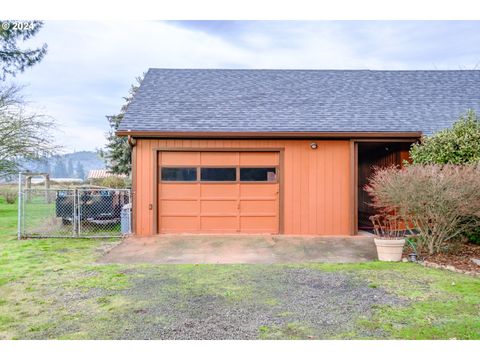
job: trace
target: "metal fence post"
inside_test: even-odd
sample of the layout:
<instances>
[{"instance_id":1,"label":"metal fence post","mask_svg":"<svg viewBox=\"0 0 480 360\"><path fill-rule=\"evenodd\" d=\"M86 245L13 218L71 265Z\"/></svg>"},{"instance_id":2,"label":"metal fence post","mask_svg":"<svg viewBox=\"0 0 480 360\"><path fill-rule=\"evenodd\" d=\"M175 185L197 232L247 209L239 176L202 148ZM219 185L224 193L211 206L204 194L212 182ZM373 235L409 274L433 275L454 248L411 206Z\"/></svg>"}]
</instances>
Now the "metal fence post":
<instances>
[{"instance_id":1,"label":"metal fence post","mask_svg":"<svg viewBox=\"0 0 480 360\"><path fill-rule=\"evenodd\" d=\"M82 213L82 198L81 200L82 194L82 190L80 189L75 189L77 200L77 204L76 209L77 213L77 222L76 233L76 237L79 237L81 233L82 229L81 228L81 222L83 214Z\"/></svg>"},{"instance_id":2,"label":"metal fence post","mask_svg":"<svg viewBox=\"0 0 480 360\"><path fill-rule=\"evenodd\" d=\"M19 172L18 182L18 197L17 201L18 213L18 220L17 218L18 224L17 236L18 240L20 240L22 236L22 228L21 224L22 214L22 205L21 207L22 201L22 174L23 173Z\"/></svg>"},{"instance_id":3,"label":"metal fence post","mask_svg":"<svg viewBox=\"0 0 480 360\"><path fill-rule=\"evenodd\" d=\"M78 237L78 229L79 223L78 218L79 220L78 213L78 189L74 189L73 194L73 212L72 217L73 231L73 235L74 237Z\"/></svg>"},{"instance_id":4,"label":"metal fence post","mask_svg":"<svg viewBox=\"0 0 480 360\"><path fill-rule=\"evenodd\" d=\"M132 234L132 213L133 209L132 198L131 190L129 189L127 189L128 193L128 199L130 207L129 216L129 234Z\"/></svg>"}]
</instances>

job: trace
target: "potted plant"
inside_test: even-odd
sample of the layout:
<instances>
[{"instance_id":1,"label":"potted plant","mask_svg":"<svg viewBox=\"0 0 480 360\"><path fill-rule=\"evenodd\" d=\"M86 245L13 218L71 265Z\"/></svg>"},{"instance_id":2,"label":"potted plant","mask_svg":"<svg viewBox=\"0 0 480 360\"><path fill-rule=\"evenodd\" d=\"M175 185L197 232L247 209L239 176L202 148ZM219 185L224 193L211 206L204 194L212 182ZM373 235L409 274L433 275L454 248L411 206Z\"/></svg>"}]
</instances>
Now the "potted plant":
<instances>
[{"instance_id":1,"label":"potted plant","mask_svg":"<svg viewBox=\"0 0 480 360\"><path fill-rule=\"evenodd\" d=\"M375 237L374 240L377 250L379 260L384 261L401 261L402 258L403 248L406 242L406 230L405 223L399 216L386 214L387 215L376 215L369 217L373 224Z\"/></svg>"}]
</instances>

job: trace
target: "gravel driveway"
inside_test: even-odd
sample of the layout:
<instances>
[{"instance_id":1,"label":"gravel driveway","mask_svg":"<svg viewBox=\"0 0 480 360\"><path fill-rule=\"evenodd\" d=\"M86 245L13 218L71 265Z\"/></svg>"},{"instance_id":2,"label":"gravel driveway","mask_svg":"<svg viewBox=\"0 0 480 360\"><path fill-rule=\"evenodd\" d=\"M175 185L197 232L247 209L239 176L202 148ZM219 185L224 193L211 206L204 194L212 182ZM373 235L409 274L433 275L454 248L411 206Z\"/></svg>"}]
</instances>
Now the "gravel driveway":
<instances>
[{"instance_id":1,"label":"gravel driveway","mask_svg":"<svg viewBox=\"0 0 480 360\"><path fill-rule=\"evenodd\" d=\"M321 272L313 269L303 268L280 267L270 268L266 267L259 270L240 271L232 276L239 290L228 290L206 283L198 282L194 272L191 276L192 287L186 279L178 280L173 272L146 271L139 277L135 279L132 287L123 291L122 295L138 306L118 319L119 323L127 324L118 337L124 339L202 339L313 338L333 338L340 333L345 334L354 329L358 320L362 317L369 317L373 308L380 305L402 305L403 301L346 273L332 272ZM364 336L376 336L365 332Z\"/></svg>"}]
</instances>

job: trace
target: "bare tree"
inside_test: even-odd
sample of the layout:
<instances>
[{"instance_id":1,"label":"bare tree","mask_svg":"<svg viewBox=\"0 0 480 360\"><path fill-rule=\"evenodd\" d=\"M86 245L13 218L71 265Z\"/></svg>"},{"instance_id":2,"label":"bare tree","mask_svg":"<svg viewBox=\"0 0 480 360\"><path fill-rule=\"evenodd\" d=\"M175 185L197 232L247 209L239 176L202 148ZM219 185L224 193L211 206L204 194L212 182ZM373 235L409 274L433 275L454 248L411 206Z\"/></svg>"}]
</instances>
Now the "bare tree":
<instances>
[{"instance_id":1,"label":"bare tree","mask_svg":"<svg viewBox=\"0 0 480 360\"><path fill-rule=\"evenodd\" d=\"M8 175L18 171L18 164L20 159L37 159L44 156L52 155L58 148L53 143L54 137L52 131L55 127L55 122L51 117L27 111L26 107L26 103L20 94L21 88L15 85L3 86L0 85L0 176Z\"/></svg>"}]
</instances>

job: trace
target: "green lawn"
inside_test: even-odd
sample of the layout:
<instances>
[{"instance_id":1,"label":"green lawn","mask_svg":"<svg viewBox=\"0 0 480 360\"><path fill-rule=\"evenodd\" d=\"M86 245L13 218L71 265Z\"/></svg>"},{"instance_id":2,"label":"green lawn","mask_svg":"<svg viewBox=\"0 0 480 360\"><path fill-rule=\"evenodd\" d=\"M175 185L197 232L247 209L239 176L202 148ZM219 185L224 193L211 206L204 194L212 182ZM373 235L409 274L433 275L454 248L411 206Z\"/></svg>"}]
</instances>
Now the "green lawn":
<instances>
[{"instance_id":1,"label":"green lawn","mask_svg":"<svg viewBox=\"0 0 480 360\"><path fill-rule=\"evenodd\" d=\"M376 306L370 315L354 317L352 326L324 337L349 339L368 338L409 339L480 339L480 279L441 270L429 269L413 264L391 264L376 262L361 264L254 265L103 265L95 263L101 254L116 243L119 239L37 239L17 241L15 236L17 216L16 205L8 205L0 198L0 339L99 339L126 338L131 333L148 338L148 334L136 334L143 329L150 331L177 320L169 315L174 305L177 312L186 311L199 300L221 301L225 311L247 304L269 308L281 309L282 298L274 282L287 270L298 270L328 274L345 274L353 281L373 291L381 291L401 300L400 304ZM275 339L306 339L322 337L309 323L277 320L258 326L258 338ZM286 310L276 313L277 319L295 317ZM155 294L149 293L153 287L160 289ZM261 282L261 288L254 285Z\"/></svg>"}]
</instances>

